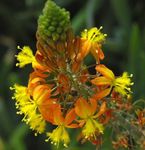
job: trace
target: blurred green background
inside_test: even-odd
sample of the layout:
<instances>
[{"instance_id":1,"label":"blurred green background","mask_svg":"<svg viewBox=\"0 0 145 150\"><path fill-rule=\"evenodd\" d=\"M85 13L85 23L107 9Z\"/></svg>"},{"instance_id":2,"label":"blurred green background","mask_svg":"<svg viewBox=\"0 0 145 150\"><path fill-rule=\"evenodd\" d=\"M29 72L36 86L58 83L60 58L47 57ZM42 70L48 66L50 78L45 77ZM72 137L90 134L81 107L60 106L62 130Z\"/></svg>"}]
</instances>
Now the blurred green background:
<instances>
[{"instance_id":1,"label":"blurred green background","mask_svg":"<svg viewBox=\"0 0 145 150\"><path fill-rule=\"evenodd\" d=\"M145 98L145 0L55 0L56 3L70 11L71 15L72 23L75 33L78 34L85 28L89 28L94 26L98 27L103 26L103 32L108 34L106 43L104 45L105 60L102 61L118 75L124 71L128 71L133 74L134 85L133 88L133 101ZM55 150L55 147L44 141L45 137L42 135L35 137L32 131L28 127L28 126L21 122L21 116L16 115L16 109L14 103L11 99L12 93L8 88L15 83L20 83L26 86L28 78L28 75L31 70L30 66L20 69L15 67L16 60L15 60L14 56L17 52L17 45L23 46L24 45L29 45L35 51L36 40L35 35L37 28L37 20L46 0L1 0L0 3L0 71L0 150L33 150L31 149L40 150ZM93 146L89 143L82 145L75 140L77 133L71 133L72 140L70 146L71 147L65 150L81 150L79 149L88 150L95 150L95 146ZM110 132L106 132L104 136L105 140L101 150L113 150L108 139ZM94 63L94 59L90 56L86 60L86 64L90 65L90 64ZM59 149L61 150L66 149L61 147Z\"/></svg>"}]
</instances>

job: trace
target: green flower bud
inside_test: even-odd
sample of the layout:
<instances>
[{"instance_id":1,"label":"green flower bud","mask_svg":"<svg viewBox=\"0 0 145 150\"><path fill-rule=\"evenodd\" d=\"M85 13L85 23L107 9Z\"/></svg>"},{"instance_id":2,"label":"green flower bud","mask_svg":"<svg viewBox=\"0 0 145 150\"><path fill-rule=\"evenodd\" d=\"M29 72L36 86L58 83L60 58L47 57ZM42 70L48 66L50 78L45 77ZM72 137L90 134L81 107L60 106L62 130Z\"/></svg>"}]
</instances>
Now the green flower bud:
<instances>
[{"instance_id":1,"label":"green flower bud","mask_svg":"<svg viewBox=\"0 0 145 150\"><path fill-rule=\"evenodd\" d=\"M45 41L46 40L56 41L59 40L65 40L67 32L70 28L70 16L69 12L62 8L61 8L55 4L52 0L48 0L45 5L42 15L41 14L38 20L38 29L37 31L39 35L39 37Z\"/></svg>"}]
</instances>

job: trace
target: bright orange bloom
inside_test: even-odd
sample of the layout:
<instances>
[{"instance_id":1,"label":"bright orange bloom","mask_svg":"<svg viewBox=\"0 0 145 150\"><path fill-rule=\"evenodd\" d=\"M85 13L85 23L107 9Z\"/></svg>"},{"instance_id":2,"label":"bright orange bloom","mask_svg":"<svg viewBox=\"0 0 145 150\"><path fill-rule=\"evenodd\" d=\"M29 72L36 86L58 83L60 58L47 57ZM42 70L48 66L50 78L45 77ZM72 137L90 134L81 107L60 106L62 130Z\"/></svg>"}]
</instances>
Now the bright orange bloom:
<instances>
[{"instance_id":1,"label":"bright orange bloom","mask_svg":"<svg viewBox=\"0 0 145 150\"><path fill-rule=\"evenodd\" d=\"M69 134L68 133L66 129L67 128L78 128L78 124L74 123L72 123L76 117L76 115L74 109L71 109L66 115L64 119L62 112L61 111L61 107L56 108L58 109L55 108L52 110L53 116L54 114L52 124L57 125L57 128L52 131L52 133L48 132L47 134L48 138L46 141L52 140L51 141L51 143L55 145L59 146L59 143L62 142L63 142L65 147L67 147L67 146L70 142Z\"/></svg>"},{"instance_id":2,"label":"bright orange bloom","mask_svg":"<svg viewBox=\"0 0 145 150\"><path fill-rule=\"evenodd\" d=\"M96 135L96 131L97 132L103 133L103 125L99 123L99 122L95 119L99 117L105 112L106 108L106 104L105 102L103 103L102 104L98 112L99 113L96 113L97 107L97 103L95 99L91 99L90 98L89 103L83 98L79 98L76 103L75 106L75 111L77 115L82 119L79 121L81 126L83 126L83 128L82 133L85 138L88 139L92 137L96 138L95 133Z\"/></svg>"},{"instance_id":3,"label":"bright orange bloom","mask_svg":"<svg viewBox=\"0 0 145 150\"><path fill-rule=\"evenodd\" d=\"M132 77L132 75L129 76L127 72L124 72L122 76L116 78L113 72L104 65L101 64L96 66L96 70L104 76L97 77L91 81L91 82L99 87L104 87L104 89L97 93L99 94L96 94L96 98L99 99L100 99L110 94L110 93L112 89L112 87L114 91L118 93L119 93L124 96L130 94L128 93L132 93L131 92L130 86L134 84L131 81L130 77Z\"/></svg>"}]
</instances>

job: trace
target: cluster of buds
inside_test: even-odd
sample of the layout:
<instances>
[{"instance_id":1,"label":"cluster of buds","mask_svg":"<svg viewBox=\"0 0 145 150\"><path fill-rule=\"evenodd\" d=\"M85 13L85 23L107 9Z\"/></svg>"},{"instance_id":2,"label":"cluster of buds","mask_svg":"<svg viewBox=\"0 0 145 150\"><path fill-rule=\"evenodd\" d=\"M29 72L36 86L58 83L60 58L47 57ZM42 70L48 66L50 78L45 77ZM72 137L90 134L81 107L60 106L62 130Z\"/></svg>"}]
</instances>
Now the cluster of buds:
<instances>
[{"instance_id":1,"label":"cluster of buds","mask_svg":"<svg viewBox=\"0 0 145 150\"><path fill-rule=\"evenodd\" d=\"M102 45L104 42L107 35L101 32L102 27L98 28L85 29L80 36L75 36L71 26L69 14L65 9L62 9L52 1L48 0L44 8L43 12L38 21L38 28L36 36L37 38L37 49L34 55L29 46L24 46L23 48L17 47L21 50L16 57L19 62L15 65L21 68L28 64L32 64L33 71L29 76L29 80L27 86L16 84L11 88L14 92L13 98L16 102L16 107L18 110L17 114L24 115L23 119L36 134L46 133L46 141L51 141L51 143L58 146L61 142L66 147L69 145L70 141L68 130L76 130L81 127L80 139L88 140L93 143L97 142L97 138L103 134L105 128L113 117L114 118L112 114L113 108L121 109L124 105L128 103L128 98L131 93L130 86L133 84L130 79L132 75L128 75L125 71L122 76L116 77L112 71L104 65L99 62L104 59L104 54L102 50ZM96 74L91 74L88 69L89 67L85 65L84 58L91 52L96 61L95 68L96 70ZM52 131L47 131L47 124L53 124L56 128Z\"/></svg>"}]
</instances>

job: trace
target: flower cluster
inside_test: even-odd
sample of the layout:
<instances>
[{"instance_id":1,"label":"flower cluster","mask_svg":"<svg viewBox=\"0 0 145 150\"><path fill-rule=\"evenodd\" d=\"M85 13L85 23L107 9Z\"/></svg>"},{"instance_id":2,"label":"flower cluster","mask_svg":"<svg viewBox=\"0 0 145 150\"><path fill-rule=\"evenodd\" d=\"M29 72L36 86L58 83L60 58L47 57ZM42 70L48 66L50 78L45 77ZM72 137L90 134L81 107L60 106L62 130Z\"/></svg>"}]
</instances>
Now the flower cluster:
<instances>
[{"instance_id":1,"label":"flower cluster","mask_svg":"<svg viewBox=\"0 0 145 150\"><path fill-rule=\"evenodd\" d=\"M106 66L99 62L104 59L104 54L102 50L102 44L105 42L106 34L101 33L102 27L98 28L85 29L80 36L75 36L71 27L69 18L69 14L66 10L62 9L50 0L48 0L42 14L38 20L37 41L37 49L34 55L29 46L24 46L23 48L17 47L20 51L16 56L18 63L15 65L21 68L31 63L33 70L29 76L28 84L24 86L17 84L10 88L15 91L12 99L16 100L16 107L19 111L17 113L24 116L23 119L36 134L46 133L46 141L51 141L51 143L58 146L61 142L66 148L70 142L70 138L68 130L76 130L81 127L81 138L92 142L93 143L98 140L97 137L102 135L106 126L112 118L114 119L113 113L113 108L121 109L121 106L128 103L128 98L131 93L130 86L134 84L130 81L132 76L125 72L120 76L116 77L112 71ZM90 53L92 54L96 61L95 67L96 71L95 75L91 74L84 62L84 58ZM46 124L53 124L56 128L52 131L47 131Z\"/></svg>"}]
</instances>

